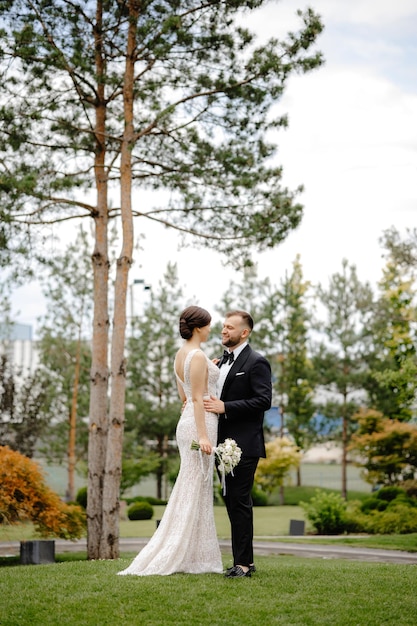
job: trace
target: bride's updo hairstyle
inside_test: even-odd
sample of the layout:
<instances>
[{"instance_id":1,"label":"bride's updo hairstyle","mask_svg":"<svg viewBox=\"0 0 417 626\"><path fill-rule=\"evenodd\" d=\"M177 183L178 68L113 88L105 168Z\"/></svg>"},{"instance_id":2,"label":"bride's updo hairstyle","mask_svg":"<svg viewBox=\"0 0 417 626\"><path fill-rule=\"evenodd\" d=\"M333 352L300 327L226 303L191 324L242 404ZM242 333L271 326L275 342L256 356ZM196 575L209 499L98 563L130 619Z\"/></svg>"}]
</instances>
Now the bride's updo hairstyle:
<instances>
[{"instance_id":1,"label":"bride's updo hairstyle","mask_svg":"<svg viewBox=\"0 0 417 626\"><path fill-rule=\"evenodd\" d=\"M192 337L194 328L202 328L211 323L211 315L203 308L196 306L189 306L181 313L179 323L179 331L182 338L186 340L190 339Z\"/></svg>"}]
</instances>

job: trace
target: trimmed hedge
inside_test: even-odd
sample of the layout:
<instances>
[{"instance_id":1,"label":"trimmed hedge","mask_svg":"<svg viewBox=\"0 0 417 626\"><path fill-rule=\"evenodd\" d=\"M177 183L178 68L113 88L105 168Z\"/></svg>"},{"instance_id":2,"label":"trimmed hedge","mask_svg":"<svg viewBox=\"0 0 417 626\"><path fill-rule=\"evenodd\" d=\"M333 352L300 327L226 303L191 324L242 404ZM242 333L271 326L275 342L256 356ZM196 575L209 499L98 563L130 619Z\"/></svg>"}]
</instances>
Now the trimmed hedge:
<instances>
[{"instance_id":1,"label":"trimmed hedge","mask_svg":"<svg viewBox=\"0 0 417 626\"><path fill-rule=\"evenodd\" d=\"M128 498L124 498L128 506L136 502L147 502L152 505L155 506L161 505L165 505L167 504L167 500L154 497L150 496L133 496L135 497Z\"/></svg>"},{"instance_id":2,"label":"trimmed hedge","mask_svg":"<svg viewBox=\"0 0 417 626\"><path fill-rule=\"evenodd\" d=\"M76 501L85 511L87 507L87 487L85 486L86 487L81 487L78 491L76 495Z\"/></svg>"},{"instance_id":3,"label":"trimmed hedge","mask_svg":"<svg viewBox=\"0 0 417 626\"><path fill-rule=\"evenodd\" d=\"M135 502L129 506L127 513L129 520L133 521L134 520L147 520L152 518L154 513L154 509L153 509L152 505L144 501Z\"/></svg>"}]
</instances>

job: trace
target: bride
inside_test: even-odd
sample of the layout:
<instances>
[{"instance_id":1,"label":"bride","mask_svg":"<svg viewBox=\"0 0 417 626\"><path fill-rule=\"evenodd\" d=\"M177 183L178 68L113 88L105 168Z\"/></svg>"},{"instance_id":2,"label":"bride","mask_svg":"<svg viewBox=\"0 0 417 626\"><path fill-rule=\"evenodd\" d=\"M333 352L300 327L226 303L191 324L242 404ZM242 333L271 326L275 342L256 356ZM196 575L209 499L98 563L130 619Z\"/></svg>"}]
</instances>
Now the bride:
<instances>
[{"instance_id":1,"label":"bride","mask_svg":"<svg viewBox=\"0 0 417 626\"><path fill-rule=\"evenodd\" d=\"M177 426L176 435L181 461L180 470L162 519L154 535L133 561L128 568L117 574L122 575L168 575L176 572L193 573L223 573L222 560L214 521L213 498L213 482L214 460L213 448L216 444L218 421L217 414L205 412L203 405L204 396L215 395L219 370L208 358L200 348L200 344L207 341L210 330L211 316L205 309L191 305L182 312L179 323L180 334L185 341L175 356L174 368L179 394L185 405ZM192 440L199 441L200 451L191 450Z\"/></svg>"}]
</instances>

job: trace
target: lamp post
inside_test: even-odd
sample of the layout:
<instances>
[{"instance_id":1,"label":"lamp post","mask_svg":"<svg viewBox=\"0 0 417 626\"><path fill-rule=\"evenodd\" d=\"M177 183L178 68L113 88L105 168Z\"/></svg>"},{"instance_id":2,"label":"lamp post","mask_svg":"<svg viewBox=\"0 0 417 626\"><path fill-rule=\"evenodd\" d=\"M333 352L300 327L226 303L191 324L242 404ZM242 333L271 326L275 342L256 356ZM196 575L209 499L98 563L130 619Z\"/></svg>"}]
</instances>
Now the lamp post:
<instances>
[{"instance_id":1,"label":"lamp post","mask_svg":"<svg viewBox=\"0 0 417 626\"><path fill-rule=\"evenodd\" d=\"M145 283L144 279L134 279L130 287L130 313L131 333L133 337L133 327L135 314L134 309L134 285L142 285L143 291L151 291L151 285Z\"/></svg>"}]
</instances>

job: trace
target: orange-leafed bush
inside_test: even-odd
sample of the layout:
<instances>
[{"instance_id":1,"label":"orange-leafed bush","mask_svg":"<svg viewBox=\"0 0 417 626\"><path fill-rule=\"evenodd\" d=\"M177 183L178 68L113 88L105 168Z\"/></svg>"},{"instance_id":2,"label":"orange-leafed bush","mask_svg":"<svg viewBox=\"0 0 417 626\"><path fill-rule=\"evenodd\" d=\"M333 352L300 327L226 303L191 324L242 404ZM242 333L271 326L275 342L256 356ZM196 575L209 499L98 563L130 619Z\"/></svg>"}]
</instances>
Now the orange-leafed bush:
<instances>
[{"instance_id":1,"label":"orange-leafed bush","mask_svg":"<svg viewBox=\"0 0 417 626\"><path fill-rule=\"evenodd\" d=\"M32 521L37 532L42 536L53 536L66 539L75 539L81 537L84 533L86 524L84 511L78 505L68 505L61 500L57 494L46 485L42 470L36 462L5 446L0 446L0 523L7 523L12 524L25 521Z\"/></svg>"}]
</instances>

